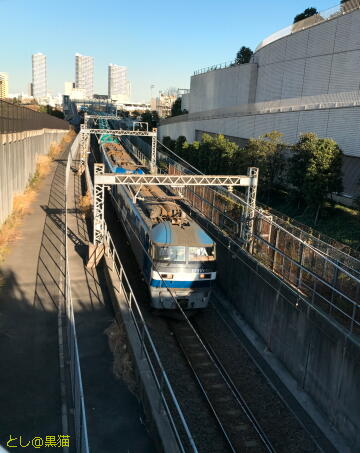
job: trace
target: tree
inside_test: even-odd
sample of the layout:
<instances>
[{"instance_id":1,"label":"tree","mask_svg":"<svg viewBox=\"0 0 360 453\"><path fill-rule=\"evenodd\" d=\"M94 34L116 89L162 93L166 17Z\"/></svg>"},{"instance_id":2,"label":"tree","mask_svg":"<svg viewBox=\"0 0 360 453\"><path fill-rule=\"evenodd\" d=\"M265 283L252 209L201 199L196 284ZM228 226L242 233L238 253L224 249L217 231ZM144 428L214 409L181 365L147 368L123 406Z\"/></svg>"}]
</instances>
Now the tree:
<instances>
[{"instance_id":1,"label":"tree","mask_svg":"<svg viewBox=\"0 0 360 453\"><path fill-rule=\"evenodd\" d=\"M246 166L253 166L259 168L259 189L262 193L266 193L268 199L271 193L274 188L275 184L280 182L284 171L285 161L283 154L285 145L282 141L283 134L277 131L272 131L256 139L250 138L244 150Z\"/></svg>"},{"instance_id":2,"label":"tree","mask_svg":"<svg viewBox=\"0 0 360 453\"><path fill-rule=\"evenodd\" d=\"M184 113L182 109L181 108L181 99L182 98L178 97L173 104L171 110L171 117L181 115Z\"/></svg>"},{"instance_id":3,"label":"tree","mask_svg":"<svg viewBox=\"0 0 360 453\"><path fill-rule=\"evenodd\" d=\"M318 14L318 12L316 8L312 7L308 8L306 8L303 12L295 16L293 23L295 24L296 23L302 20L312 16Z\"/></svg>"},{"instance_id":4,"label":"tree","mask_svg":"<svg viewBox=\"0 0 360 453\"><path fill-rule=\"evenodd\" d=\"M168 148L173 151L175 150L175 144L176 144L175 140L171 139L171 137L169 136L164 136L162 141L164 146Z\"/></svg>"},{"instance_id":5,"label":"tree","mask_svg":"<svg viewBox=\"0 0 360 453\"><path fill-rule=\"evenodd\" d=\"M153 129L154 127L158 127L160 119L159 116L158 112L155 110L154 109L151 113L152 117L152 125Z\"/></svg>"},{"instance_id":6,"label":"tree","mask_svg":"<svg viewBox=\"0 0 360 453\"><path fill-rule=\"evenodd\" d=\"M186 142L186 137L184 136L179 136L176 141L175 144L175 153L180 154L182 153L183 144Z\"/></svg>"},{"instance_id":7,"label":"tree","mask_svg":"<svg viewBox=\"0 0 360 453\"><path fill-rule=\"evenodd\" d=\"M54 108L49 105L43 106L45 105L41 106L40 106L38 111L44 113L54 116L61 119L64 119L64 113L61 111Z\"/></svg>"},{"instance_id":8,"label":"tree","mask_svg":"<svg viewBox=\"0 0 360 453\"><path fill-rule=\"evenodd\" d=\"M201 171L208 174L232 174L234 171L233 164L233 157L240 147L234 143L227 139L221 134L214 137L208 134L203 134L202 137L201 142L195 141L191 144L187 142L185 137L179 136L174 147L177 154L192 165ZM163 141L165 143L165 136Z\"/></svg>"},{"instance_id":9,"label":"tree","mask_svg":"<svg viewBox=\"0 0 360 453\"><path fill-rule=\"evenodd\" d=\"M360 216L360 190L359 190L357 194L355 195L354 204L355 208L359 211L358 214L359 218ZM360 189L360 187L360 180L359 180L357 185L359 186Z\"/></svg>"},{"instance_id":10,"label":"tree","mask_svg":"<svg viewBox=\"0 0 360 453\"><path fill-rule=\"evenodd\" d=\"M354 7L350 1L348 0L341 0L341 9L344 13L349 11L353 9Z\"/></svg>"},{"instance_id":11,"label":"tree","mask_svg":"<svg viewBox=\"0 0 360 453\"><path fill-rule=\"evenodd\" d=\"M253 56L253 52L250 48L243 46L242 46L238 52L237 51L235 62L236 65L249 63L252 56Z\"/></svg>"},{"instance_id":12,"label":"tree","mask_svg":"<svg viewBox=\"0 0 360 453\"><path fill-rule=\"evenodd\" d=\"M327 138L319 138L315 133L308 133L302 135L297 143L293 148L293 155L290 161L290 166L288 174L288 180L295 189L299 198L303 198L309 207L316 208L316 213L314 223L317 224L321 208L328 196L335 192L340 192L343 190L341 169L342 161L342 151L334 140Z\"/></svg>"},{"instance_id":13,"label":"tree","mask_svg":"<svg viewBox=\"0 0 360 453\"><path fill-rule=\"evenodd\" d=\"M141 114L141 121L144 122L148 123L149 130L150 130L157 127L159 120L158 112L156 111L152 111L146 110L145 112Z\"/></svg>"}]
</instances>

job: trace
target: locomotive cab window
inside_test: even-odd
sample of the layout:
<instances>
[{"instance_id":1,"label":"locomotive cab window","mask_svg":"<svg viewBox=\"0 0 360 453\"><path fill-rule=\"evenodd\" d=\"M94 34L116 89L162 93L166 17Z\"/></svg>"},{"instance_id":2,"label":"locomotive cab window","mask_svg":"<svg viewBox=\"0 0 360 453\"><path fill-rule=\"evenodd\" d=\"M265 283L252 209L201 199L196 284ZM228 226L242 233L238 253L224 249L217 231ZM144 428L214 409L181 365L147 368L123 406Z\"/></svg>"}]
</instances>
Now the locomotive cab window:
<instances>
[{"instance_id":1,"label":"locomotive cab window","mask_svg":"<svg viewBox=\"0 0 360 453\"><path fill-rule=\"evenodd\" d=\"M185 262L185 247L181 246L166 246L164 247L157 247L157 251L156 255L158 261L173 262Z\"/></svg>"},{"instance_id":2,"label":"locomotive cab window","mask_svg":"<svg viewBox=\"0 0 360 453\"><path fill-rule=\"evenodd\" d=\"M215 250L213 246L209 247L189 247L189 262L208 261L214 261L215 259Z\"/></svg>"}]
</instances>

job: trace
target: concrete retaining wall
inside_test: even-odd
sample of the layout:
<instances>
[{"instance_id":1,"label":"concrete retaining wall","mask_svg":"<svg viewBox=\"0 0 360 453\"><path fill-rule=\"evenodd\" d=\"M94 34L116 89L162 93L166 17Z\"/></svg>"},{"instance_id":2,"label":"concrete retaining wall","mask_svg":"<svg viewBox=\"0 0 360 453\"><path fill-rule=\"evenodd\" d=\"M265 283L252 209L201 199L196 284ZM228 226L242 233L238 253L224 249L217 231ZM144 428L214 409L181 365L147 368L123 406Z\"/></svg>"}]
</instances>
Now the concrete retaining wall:
<instances>
[{"instance_id":1,"label":"concrete retaining wall","mask_svg":"<svg viewBox=\"0 0 360 453\"><path fill-rule=\"evenodd\" d=\"M227 68L220 71L212 71L205 74L198 75L191 77L191 83L189 101L189 113L205 111L218 108L242 104L246 104L254 102L257 76L257 65L250 63Z\"/></svg>"},{"instance_id":2,"label":"concrete retaining wall","mask_svg":"<svg viewBox=\"0 0 360 453\"><path fill-rule=\"evenodd\" d=\"M359 89L360 53L360 30L359 26L360 10L354 11L318 24L310 28L282 38L260 49L254 56L254 62L259 64L256 102L278 99L291 98L328 93L340 93Z\"/></svg>"},{"instance_id":3,"label":"concrete retaining wall","mask_svg":"<svg viewBox=\"0 0 360 453\"><path fill-rule=\"evenodd\" d=\"M360 158L360 136L358 132L358 126L360 118L360 86L359 82L360 64L360 9L340 15L284 37L263 47L253 55L252 63L213 71L191 77L189 100L190 115L164 120L159 129L161 136L170 136L174 139L183 134L191 143L195 138L195 129L242 138L257 137L273 130L283 132L286 143L296 143L300 134L307 132L315 132L321 137L331 137L338 143L345 155Z\"/></svg>"},{"instance_id":4,"label":"concrete retaining wall","mask_svg":"<svg viewBox=\"0 0 360 453\"><path fill-rule=\"evenodd\" d=\"M328 418L337 431L348 441L353 451L360 451L360 343L328 322L319 314L298 303L295 294L270 272L244 253L240 255L241 260L233 256L226 248L218 245L218 259L219 267L218 282L233 305L262 338L274 355L282 362L297 381L300 388L304 389Z\"/></svg>"},{"instance_id":5,"label":"concrete retaining wall","mask_svg":"<svg viewBox=\"0 0 360 453\"><path fill-rule=\"evenodd\" d=\"M5 221L12 211L13 201L15 195L24 191L30 180L34 175L38 156L47 154L49 152L51 143L58 143L67 131L63 130L42 129L42 130L27 131L9 134L0 134L0 226Z\"/></svg>"}]
</instances>

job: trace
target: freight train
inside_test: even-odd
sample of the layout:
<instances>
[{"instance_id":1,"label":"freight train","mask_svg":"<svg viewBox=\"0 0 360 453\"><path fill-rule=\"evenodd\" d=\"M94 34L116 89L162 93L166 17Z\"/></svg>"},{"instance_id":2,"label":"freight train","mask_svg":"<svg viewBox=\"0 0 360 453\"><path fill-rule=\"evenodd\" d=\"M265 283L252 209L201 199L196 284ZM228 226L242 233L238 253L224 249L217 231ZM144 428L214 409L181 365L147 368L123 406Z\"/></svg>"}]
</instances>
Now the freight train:
<instances>
[{"instance_id":1,"label":"freight train","mask_svg":"<svg viewBox=\"0 0 360 453\"><path fill-rule=\"evenodd\" d=\"M180 305L183 310L197 310L205 308L208 304L211 292L216 280L216 244L201 228L197 223L190 219L175 201L174 197L158 186L136 186L134 191L130 186L114 185L111 188L113 203L125 230L139 266L150 291L152 308L163 310L174 310ZM144 173L143 168L136 163L122 145L119 139L109 135L100 137L100 150L106 172L121 173Z\"/></svg>"}]
</instances>

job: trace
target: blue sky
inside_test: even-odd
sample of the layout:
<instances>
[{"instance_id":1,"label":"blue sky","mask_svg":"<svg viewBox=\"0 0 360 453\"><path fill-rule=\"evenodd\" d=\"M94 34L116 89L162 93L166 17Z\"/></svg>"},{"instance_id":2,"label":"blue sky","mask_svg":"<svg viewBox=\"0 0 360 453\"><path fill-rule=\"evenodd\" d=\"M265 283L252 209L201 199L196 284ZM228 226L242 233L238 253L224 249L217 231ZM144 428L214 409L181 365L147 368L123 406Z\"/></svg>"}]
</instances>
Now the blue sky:
<instances>
[{"instance_id":1,"label":"blue sky","mask_svg":"<svg viewBox=\"0 0 360 453\"><path fill-rule=\"evenodd\" d=\"M129 79L132 83L133 100L148 100L150 96L150 85L155 84L154 94L169 87L189 88L190 76L196 69L233 59L238 49L243 45L255 48L260 41L270 34L290 24L296 14L311 6L321 11L335 5L337 1L325 0L272 0L245 1L239 0L166 0L107 1L93 0L0 0L0 71L9 73L10 93L24 92L31 79L31 53L42 52L48 56L48 88L53 94L63 92L64 82L74 80L74 56L76 52L95 57L95 93L107 93L107 65L111 63L128 66Z\"/></svg>"}]
</instances>

